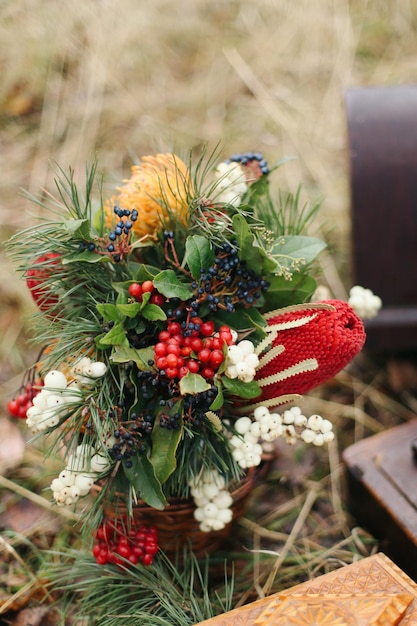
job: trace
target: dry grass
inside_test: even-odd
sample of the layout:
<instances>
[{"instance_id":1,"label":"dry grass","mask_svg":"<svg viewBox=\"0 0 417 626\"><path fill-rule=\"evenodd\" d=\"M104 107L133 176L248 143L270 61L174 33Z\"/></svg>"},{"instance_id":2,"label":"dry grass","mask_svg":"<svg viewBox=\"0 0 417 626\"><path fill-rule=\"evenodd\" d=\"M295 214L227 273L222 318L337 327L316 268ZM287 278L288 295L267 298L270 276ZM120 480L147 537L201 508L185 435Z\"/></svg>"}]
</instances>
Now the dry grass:
<instances>
[{"instance_id":1,"label":"dry grass","mask_svg":"<svg viewBox=\"0 0 417 626\"><path fill-rule=\"evenodd\" d=\"M55 0L0 0L0 209L0 241L34 219L34 209L20 194L21 187L34 194L43 188L53 190L51 160L73 168L83 176L85 163L95 151L111 185L124 177L134 156L174 148L181 153L223 141L225 156L238 150L261 150L271 163L284 155L296 157L277 176L279 186L294 188L301 180L307 197L323 196L322 227L330 236L333 254L323 260L323 272L335 297L344 297L349 280L349 192L347 147L343 98L345 89L353 85L415 83L417 4L411 0L326 0L289 2L285 0L176 0L87 0L62 3ZM28 296L17 281L9 262L0 254L0 332L2 339L0 374L2 406L32 357L26 343L26 321L33 307ZM316 553L322 538L301 532L317 498L316 488L286 504L296 516L291 530L280 537L267 527L271 519L243 522L256 547L263 538L282 547L265 580L254 574L254 587L260 594L269 592L274 575L288 556L312 552L306 575L315 575L323 565ZM352 440L383 427L380 417L400 409L368 381L348 379L349 393L312 398L313 404L352 425L347 429ZM321 485L330 501L330 517L339 516L338 529L323 561L347 561L367 552L363 539L348 528L340 498L338 451L333 449L329 482ZM402 408L404 420L410 415Z\"/></svg>"}]
</instances>

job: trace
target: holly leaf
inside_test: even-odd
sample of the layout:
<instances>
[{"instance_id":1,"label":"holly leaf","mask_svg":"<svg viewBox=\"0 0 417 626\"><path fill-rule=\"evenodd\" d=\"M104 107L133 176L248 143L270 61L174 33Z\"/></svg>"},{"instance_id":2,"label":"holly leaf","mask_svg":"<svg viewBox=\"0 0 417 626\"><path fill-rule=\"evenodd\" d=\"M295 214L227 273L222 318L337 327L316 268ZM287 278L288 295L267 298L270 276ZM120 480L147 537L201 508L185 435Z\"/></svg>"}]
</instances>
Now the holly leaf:
<instances>
[{"instance_id":1,"label":"holly leaf","mask_svg":"<svg viewBox=\"0 0 417 626\"><path fill-rule=\"evenodd\" d=\"M214 252L211 247L210 242L205 237L198 235L187 237L185 248L185 253L183 262L183 266L187 265L194 279L200 279L202 269L208 269L213 264L214 258Z\"/></svg>"},{"instance_id":2,"label":"holly leaf","mask_svg":"<svg viewBox=\"0 0 417 626\"><path fill-rule=\"evenodd\" d=\"M112 362L117 363L126 363L132 361L135 363L139 370L144 371L150 371L152 368L148 362L154 359L154 352L153 345L145 348L138 349L128 346L120 346L115 349L112 354L111 357Z\"/></svg>"},{"instance_id":3,"label":"holly leaf","mask_svg":"<svg viewBox=\"0 0 417 626\"><path fill-rule=\"evenodd\" d=\"M205 378L200 375L189 372L180 380L179 386L181 395L189 394L194 395L201 393L210 389L210 385Z\"/></svg>"},{"instance_id":4,"label":"holly leaf","mask_svg":"<svg viewBox=\"0 0 417 626\"><path fill-rule=\"evenodd\" d=\"M133 486L135 490L143 501L150 506L158 510L163 510L167 503L166 499L162 490L161 484L155 474L154 468L147 456L143 454L131 457L132 467L126 467L126 464L122 464L123 470L128 480Z\"/></svg>"},{"instance_id":5,"label":"holly leaf","mask_svg":"<svg viewBox=\"0 0 417 626\"><path fill-rule=\"evenodd\" d=\"M162 485L166 481L176 468L177 465L176 454L177 449L182 436L183 428L183 424L181 420L181 427L177 429L168 429L161 426L158 419L156 420L152 431L152 451L150 459L154 469L155 475Z\"/></svg>"},{"instance_id":6,"label":"holly leaf","mask_svg":"<svg viewBox=\"0 0 417 626\"><path fill-rule=\"evenodd\" d=\"M261 389L256 381L244 382L238 379L231 379L225 376L222 379L222 383L224 387L227 391L233 395L243 398L248 399L255 398L260 395Z\"/></svg>"},{"instance_id":7,"label":"holly leaf","mask_svg":"<svg viewBox=\"0 0 417 626\"><path fill-rule=\"evenodd\" d=\"M175 272L175 271L169 269L162 271L153 278L153 283L158 292L168 298L178 298L183 301L187 300L193 295L193 291L190 285L181 282Z\"/></svg>"}]
</instances>

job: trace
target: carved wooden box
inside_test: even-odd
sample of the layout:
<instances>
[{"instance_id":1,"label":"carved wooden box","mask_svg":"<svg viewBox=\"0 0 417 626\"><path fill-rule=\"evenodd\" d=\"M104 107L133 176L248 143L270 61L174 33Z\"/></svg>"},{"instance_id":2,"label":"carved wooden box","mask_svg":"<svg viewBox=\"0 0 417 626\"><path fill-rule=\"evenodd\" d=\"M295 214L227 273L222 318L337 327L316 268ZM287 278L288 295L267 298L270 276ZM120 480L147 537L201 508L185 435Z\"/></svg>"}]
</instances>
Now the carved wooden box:
<instances>
[{"instance_id":1,"label":"carved wooden box","mask_svg":"<svg viewBox=\"0 0 417 626\"><path fill-rule=\"evenodd\" d=\"M417 625L417 585L397 566L384 554L380 553L358 562L253 603L200 623L200 626L311 626L411 626Z\"/></svg>"},{"instance_id":2,"label":"carved wooden box","mask_svg":"<svg viewBox=\"0 0 417 626\"><path fill-rule=\"evenodd\" d=\"M412 450L412 444L417 438L417 419L357 442L345 450L343 456L347 471L349 498L349 507L358 522L381 540L381 549L405 570L412 578L417 580L417 466Z\"/></svg>"}]
</instances>

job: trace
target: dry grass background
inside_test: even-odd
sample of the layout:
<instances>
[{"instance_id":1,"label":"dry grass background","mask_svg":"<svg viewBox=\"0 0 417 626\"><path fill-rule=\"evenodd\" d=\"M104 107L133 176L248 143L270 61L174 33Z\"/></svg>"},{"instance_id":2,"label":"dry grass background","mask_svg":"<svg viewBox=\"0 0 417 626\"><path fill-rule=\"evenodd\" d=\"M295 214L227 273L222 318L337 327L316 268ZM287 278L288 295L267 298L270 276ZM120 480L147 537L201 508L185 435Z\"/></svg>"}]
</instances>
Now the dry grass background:
<instances>
[{"instance_id":1,"label":"dry grass background","mask_svg":"<svg viewBox=\"0 0 417 626\"><path fill-rule=\"evenodd\" d=\"M275 177L277 185L294 189L301 180L307 197L325 196L321 216L333 248L338 272L327 263L326 273L336 296L342 298L349 278L349 191L344 92L349 86L413 82L415 74L417 3L412 0L326 0L289 2L285 0L177 0L87 0L64 3L53 0L0 0L0 240L31 221L35 208L22 198L21 188L36 194L41 188L54 189L51 162L73 167L81 180L86 162L95 151L111 185L125 176L134 156L175 148L182 154L205 143L212 147L222 140L225 155L241 150L260 149L271 163L284 155L297 157ZM23 320L14 316L2 325L3 339L2 359L7 363L8 376L21 370L25 357L15 348ZM2 255L0 293L2 308L10 303L25 311L30 304L7 260Z\"/></svg>"},{"instance_id":2,"label":"dry grass background","mask_svg":"<svg viewBox=\"0 0 417 626\"><path fill-rule=\"evenodd\" d=\"M215 0L79 0L64 3L57 0L0 0L0 241L35 218L36 209L21 196L21 188L36 194L42 187L53 191L52 161L75 168L76 178L83 179L85 163L96 151L110 187L126 175L133 158L159 150L175 150L182 154L206 144L213 147L221 140L225 155L244 150L260 150L271 163L284 155L297 157L274 175L279 187L294 189L301 181L306 198L324 197L321 213L324 231L329 234L332 254L323 260L323 272L335 296L344 298L349 282L349 173L343 92L350 86L412 83L417 81L417 2L410 0ZM0 250L0 375L2 407L31 359L26 342L32 303L5 255ZM399 406L387 406L387 398L365 383L340 380L350 394L340 394L340 404L329 398L313 398L313 407L355 420L355 439L367 428L374 432L383 426L363 410L370 397L381 413L400 412ZM338 487L337 450L333 450L330 492L333 513L342 511ZM262 535L262 525L248 525L257 542ZM347 553L336 546L333 559L348 560ZM355 405L342 406L354 393ZM290 532L288 550L297 542ZM352 541L348 531L342 547Z\"/></svg>"}]
</instances>

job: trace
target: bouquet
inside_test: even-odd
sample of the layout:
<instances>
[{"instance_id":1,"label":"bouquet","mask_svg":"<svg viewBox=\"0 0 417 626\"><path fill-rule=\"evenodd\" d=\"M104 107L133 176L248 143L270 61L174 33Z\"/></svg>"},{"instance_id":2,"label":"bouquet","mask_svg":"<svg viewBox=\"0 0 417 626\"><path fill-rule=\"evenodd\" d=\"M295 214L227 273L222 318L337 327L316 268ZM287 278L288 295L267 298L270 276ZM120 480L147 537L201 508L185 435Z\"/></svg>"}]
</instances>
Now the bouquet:
<instances>
[{"instance_id":1,"label":"bouquet","mask_svg":"<svg viewBox=\"0 0 417 626\"><path fill-rule=\"evenodd\" d=\"M305 416L298 405L301 395L341 370L362 347L365 336L362 322L349 303L333 300L310 302L316 288L313 262L326 245L321 239L307 235L307 226L316 216L318 205L299 207L300 192L272 195L270 177L284 161L270 168L260 153L243 153L217 164L217 154L200 156L195 166L191 154L187 164L173 153L148 156L132 167L131 177L106 198L96 161L87 167L85 189L78 188L72 171L58 170L58 198L33 199L51 211L44 220L12 237L9 247L39 309L33 318L33 336L43 350L22 393L8 403L11 413L24 417L34 437L47 437L47 454L62 457L62 471L51 481L51 494L57 506L75 506L93 492L79 514L96 537L94 552L98 564L123 560L150 565L158 549L158 523L134 525L135 506L144 505L152 516L171 509L173 499L192 502L193 521L202 533L218 533L233 523L233 490L262 462L265 450L277 437L319 446L333 439L332 423L318 415Z\"/></svg>"}]
</instances>

